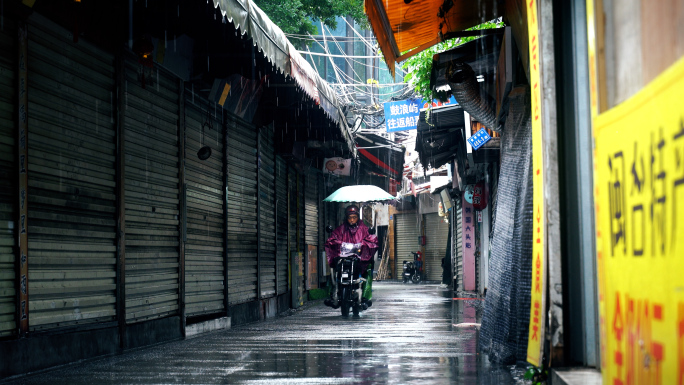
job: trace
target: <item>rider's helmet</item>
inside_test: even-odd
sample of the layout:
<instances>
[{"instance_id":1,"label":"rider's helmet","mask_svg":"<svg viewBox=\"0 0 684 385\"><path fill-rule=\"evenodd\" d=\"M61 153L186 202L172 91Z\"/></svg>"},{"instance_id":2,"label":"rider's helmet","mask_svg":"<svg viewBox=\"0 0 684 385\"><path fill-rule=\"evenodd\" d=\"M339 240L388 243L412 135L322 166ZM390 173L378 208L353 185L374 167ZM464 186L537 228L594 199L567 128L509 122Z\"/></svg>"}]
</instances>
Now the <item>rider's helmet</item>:
<instances>
[{"instance_id":1,"label":"rider's helmet","mask_svg":"<svg viewBox=\"0 0 684 385\"><path fill-rule=\"evenodd\" d=\"M348 222L350 225L355 226L358 222L359 212L360 212L358 207L354 205L350 205L346 207L345 212L345 220L348 221L350 216L355 215L356 215L357 219L353 224Z\"/></svg>"},{"instance_id":2,"label":"rider's helmet","mask_svg":"<svg viewBox=\"0 0 684 385\"><path fill-rule=\"evenodd\" d=\"M359 209L357 206L353 205L350 205L346 207L345 212L345 218L346 218L353 214L359 215Z\"/></svg>"}]
</instances>

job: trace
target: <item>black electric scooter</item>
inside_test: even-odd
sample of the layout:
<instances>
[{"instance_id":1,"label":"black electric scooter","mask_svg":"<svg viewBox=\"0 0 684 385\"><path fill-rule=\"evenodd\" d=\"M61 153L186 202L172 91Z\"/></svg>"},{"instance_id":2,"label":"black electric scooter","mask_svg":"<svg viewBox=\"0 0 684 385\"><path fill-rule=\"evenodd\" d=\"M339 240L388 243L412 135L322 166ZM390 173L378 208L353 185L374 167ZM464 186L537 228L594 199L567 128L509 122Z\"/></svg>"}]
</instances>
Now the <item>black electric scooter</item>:
<instances>
[{"instance_id":1,"label":"black electric scooter","mask_svg":"<svg viewBox=\"0 0 684 385\"><path fill-rule=\"evenodd\" d=\"M363 291L363 285L367 280L362 277L358 267L360 262L361 248L361 244L342 243L340 257L336 258L336 264L333 273L333 287L332 298L326 299L325 304L335 309L340 307L342 316L348 316L351 310L354 316L358 316L361 310L365 310L371 305L370 301L364 302L362 297Z\"/></svg>"},{"instance_id":2,"label":"black electric scooter","mask_svg":"<svg viewBox=\"0 0 684 385\"><path fill-rule=\"evenodd\" d=\"M362 276L359 268L361 251L361 244L342 243L340 253L333 270L333 281L332 298L326 299L325 304L335 309L340 308L342 316L348 316L351 310L354 316L358 316L361 311L365 310L372 305L372 301L363 301L363 284L367 281ZM332 229L329 225L327 231L331 233Z\"/></svg>"},{"instance_id":3,"label":"black electric scooter","mask_svg":"<svg viewBox=\"0 0 684 385\"><path fill-rule=\"evenodd\" d=\"M422 262L419 258L419 254L415 252L412 252L414 259L414 261L403 261L403 274L402 272L403 283L407 283L410 281L415 284L419 284L422 280Z\"/></svg>"}]
</instances>

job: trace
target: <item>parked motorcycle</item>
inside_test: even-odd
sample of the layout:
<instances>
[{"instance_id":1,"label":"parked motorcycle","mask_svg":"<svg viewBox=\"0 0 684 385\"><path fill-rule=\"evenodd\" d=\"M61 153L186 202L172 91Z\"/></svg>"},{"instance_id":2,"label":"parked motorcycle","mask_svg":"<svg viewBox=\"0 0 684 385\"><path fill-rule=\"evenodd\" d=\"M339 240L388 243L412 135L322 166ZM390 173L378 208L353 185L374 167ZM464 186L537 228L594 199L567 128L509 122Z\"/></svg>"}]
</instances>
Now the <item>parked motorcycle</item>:
<instances>
[{"instance_id":1,"label":"parked motorcycle","mask_svg":"<svg viewBox=\"0 0 684 385\"><path fill-rule=\"evenodd\" d=\"M402 272L403 283L407 283L410 281L416 284L420 283L422 280L422 256L420 252L410 252L413 256L414 260L412 261L403 261L403 274Z\"/></svg>"},{"instance_id":2,"label":"parked motorcycle","mask_svg":"<svg viewBox=\"0 0 684 385\"><path fill-rule=\"evenodd\" d=\"M348 316L351 310L354 316L358 316L360 311L368 309L369 304L362 301L363 285L367 280L362 277L358 267L360 263L361 248L361 244L342 243L340 256L337 260L334 273L334 282L332 303L340 307L342 316Z\"/></svg>"}]
</instances>

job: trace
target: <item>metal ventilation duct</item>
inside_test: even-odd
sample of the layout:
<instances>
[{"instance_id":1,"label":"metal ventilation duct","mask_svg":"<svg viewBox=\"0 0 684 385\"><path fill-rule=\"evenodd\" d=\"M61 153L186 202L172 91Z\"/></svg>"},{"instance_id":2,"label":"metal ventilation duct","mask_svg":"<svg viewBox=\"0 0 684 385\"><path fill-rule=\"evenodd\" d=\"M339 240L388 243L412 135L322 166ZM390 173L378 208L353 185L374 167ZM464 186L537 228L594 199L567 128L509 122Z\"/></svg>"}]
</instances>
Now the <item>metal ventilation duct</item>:
<instances>
[{"instance_id":1,"label":"metal ventilation duct","mask_svg":"<svg viewBox=\"0 0 684 385\"><path fill-rule=\"evenodd\" d=\"M461 107L478 121L493 131L500 132L496 117L489 106L486 100L482 98L477 80L474 72L470 66L466 63L456 63L447 68L447 78L454 97Z\"/></svg>"}]
</instances>

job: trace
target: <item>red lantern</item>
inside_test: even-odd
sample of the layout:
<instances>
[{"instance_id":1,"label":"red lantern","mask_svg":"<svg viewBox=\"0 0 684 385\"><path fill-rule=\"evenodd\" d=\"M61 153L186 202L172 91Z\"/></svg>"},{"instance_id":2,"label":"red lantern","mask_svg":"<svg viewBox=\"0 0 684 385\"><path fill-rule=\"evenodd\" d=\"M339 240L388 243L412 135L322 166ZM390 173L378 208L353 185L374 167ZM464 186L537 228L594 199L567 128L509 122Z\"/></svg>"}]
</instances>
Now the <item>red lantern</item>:
<instances>
[{"instance_id":1,"label":"red lantern","mask_svg":"<svg viewBox=\"0 0 684 385\"><path fill-rule=\"evenodd\" d=\"M487 184L483 181L479 181L475 186L473 192L473 202L472 202L474 209L480 211L487 207L488 196L489 193Z\"/></svg>"}]
</instances>

